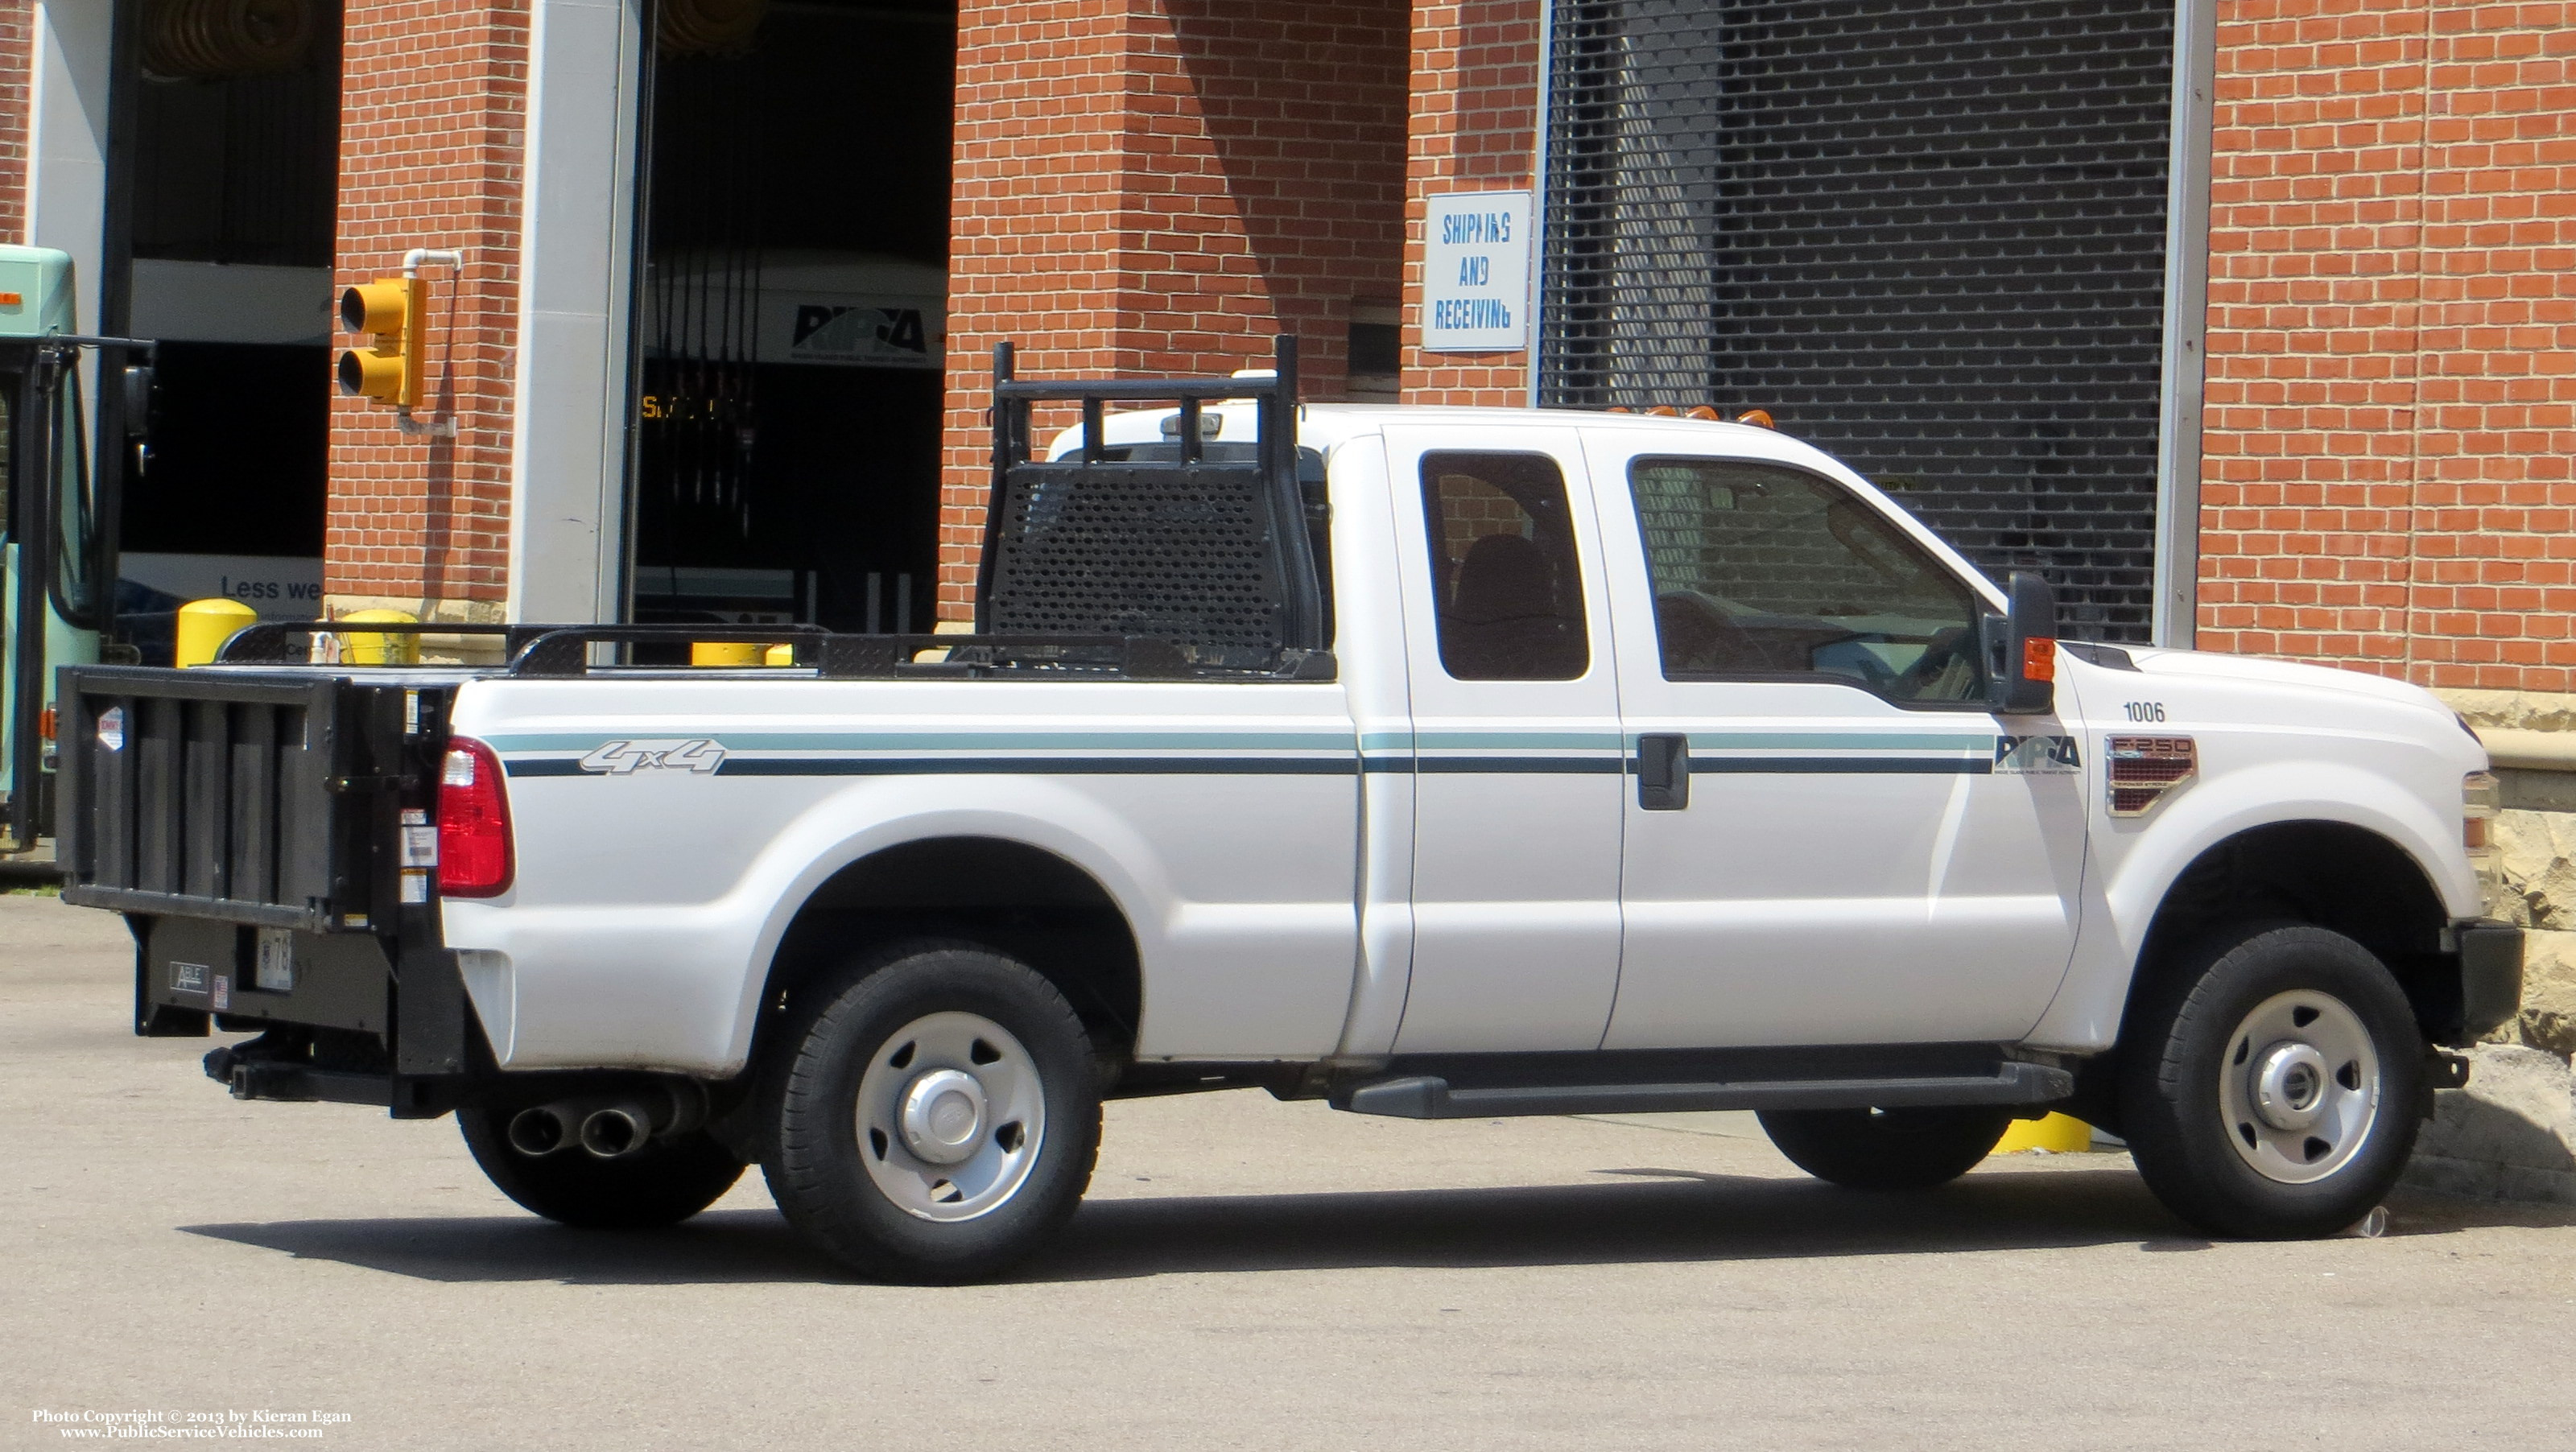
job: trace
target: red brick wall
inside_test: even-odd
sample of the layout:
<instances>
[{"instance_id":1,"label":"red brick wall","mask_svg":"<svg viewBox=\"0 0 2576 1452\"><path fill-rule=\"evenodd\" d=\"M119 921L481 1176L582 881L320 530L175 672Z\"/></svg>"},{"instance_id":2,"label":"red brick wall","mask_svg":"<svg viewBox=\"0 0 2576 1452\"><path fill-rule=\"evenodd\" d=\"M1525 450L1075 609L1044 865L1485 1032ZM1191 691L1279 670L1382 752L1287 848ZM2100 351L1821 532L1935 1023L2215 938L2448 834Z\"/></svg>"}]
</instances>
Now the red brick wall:
<instances>
[{"instance_id":1,"label":"red brick wall","mask_svg":"<svg viewBox=\"0 0 2576 1452\"><path fill-rule=\"evenodd\" d=\"M989 473L988 398L992 344L1015 340L1024 374L1066 376L1220 373L1266 361L1276 331L1300 337L1306 397L1332 399L1344 386L1347 310L1353 301L1393 302L1400 287L1408 11L1393 0L1250 7L1219 0L965 0L960 13L948 338L949 379L941 543L942 616L968 617Z\"/></svg>"},{"instance_id":2,"label":"red brick wall","mask_svg":"<svg viewBox=\"0 0 2576 1452\"><path fill-rule=\"evenodd\" d=\"M22 243L27 240L27 190L29 179L29 129L31 106L30 76L34 21L32 0L0 0L0 241Z\"/></svg>"},{"instance_id":3,"label":"red brick wall","mask_svg":"<svg viewBox=\"0 0 2576 1452\"><path fill-rule=\"evenodd\" d=\"M1421 351L1419 309L1426 197L1440 192L1531 188L1535 156L1542 6L1539 0L1453 0L1414 6L1412 45L1413 74L1407 160L1404 361L1402 396L1406 403L1522 406L1528 402L1529 354L1440 354Z\"/></svg>"},{"instance_id":4,"label":"red brick wall","mask_svg":"<svg viewBox=\"0 0 2576 1452\"><path fill-rule=\"evenodd\" d=\"M336 279L343 285L393 273L409 247L455 248L466 254L460 274L434 267L426 416L458 421L454 438L406 437L398 432L390 409L358 399L337 398L333 406L325 571L326 595L407 600L498 601L506 585L508 478L521 164L528 57L526 0L350 0L346 21Z\"/></svg>"},{"instance_id":5,"label":"red brick wall","mask_svg":"<svg viewBox=\"0 0 2576 1452\"><path fill-rule=\"evenodd\" d=\"M2576 73L2576 6L2471 4L2461 0L2229 0L2220 11L2199 636L2203 647L2334 660L2439 686L2576 691L2576 476Z\"/></svg>"}]
</instances>

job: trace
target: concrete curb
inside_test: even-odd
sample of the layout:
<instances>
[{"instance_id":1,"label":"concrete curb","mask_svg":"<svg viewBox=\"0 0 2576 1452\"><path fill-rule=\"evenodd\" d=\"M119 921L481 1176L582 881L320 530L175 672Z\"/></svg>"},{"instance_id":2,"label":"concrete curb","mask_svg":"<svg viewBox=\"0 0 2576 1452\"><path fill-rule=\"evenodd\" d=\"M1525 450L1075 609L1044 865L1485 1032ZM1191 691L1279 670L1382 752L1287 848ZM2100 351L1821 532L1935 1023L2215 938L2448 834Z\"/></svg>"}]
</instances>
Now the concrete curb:
<instances>
[{"instance_id":1,"label":"concrete curb","mask_svg":"<svg viewBox=\"0 0 2576 1452\"><path fill-rule=\"evenodd\" d=\"M2556 1054L2522 1046L2480 1045L2467 1052L2473 1065L2468 1087L2438 1093L2435 1119L2424 1127L2403 1182L2438 1192L2480 1199L2576 1205L2576 1072Z\"/></svg>"}]
</instances>

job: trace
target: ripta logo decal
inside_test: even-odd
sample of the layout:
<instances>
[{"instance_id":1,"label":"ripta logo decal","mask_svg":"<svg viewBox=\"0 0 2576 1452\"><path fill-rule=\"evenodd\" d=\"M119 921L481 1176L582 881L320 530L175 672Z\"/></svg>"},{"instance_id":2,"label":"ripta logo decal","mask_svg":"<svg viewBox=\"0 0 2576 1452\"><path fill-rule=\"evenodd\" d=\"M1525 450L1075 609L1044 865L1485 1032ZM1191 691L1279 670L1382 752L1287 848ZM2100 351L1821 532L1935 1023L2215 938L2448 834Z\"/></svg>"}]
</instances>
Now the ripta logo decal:
<instances>
[{"instance_id":1,"label":"ripta logo decal","mask_svg":"<svg viewBox=\"0 0 2576 1452\"><path fill-rule=\"evenodd\" d=\"M624 776L640 771L683 770L699 774L714 774L728 753L718 742L703 738L616 741L605 743L581 758L578 765L586 772Z\"/></svg>"},{"instance_id":2,"label":"ripta logo decal","mask_svg":"<svg viewBox=\"0 0 2576 1452\"><path fill-rule=\"evenodd\" d=\"M1993 771L1997 774L2072 774L2081 769L2076 737L2061 735L2045 736L1999 736L1997 741Z\"/></svg>"}]
</instances>

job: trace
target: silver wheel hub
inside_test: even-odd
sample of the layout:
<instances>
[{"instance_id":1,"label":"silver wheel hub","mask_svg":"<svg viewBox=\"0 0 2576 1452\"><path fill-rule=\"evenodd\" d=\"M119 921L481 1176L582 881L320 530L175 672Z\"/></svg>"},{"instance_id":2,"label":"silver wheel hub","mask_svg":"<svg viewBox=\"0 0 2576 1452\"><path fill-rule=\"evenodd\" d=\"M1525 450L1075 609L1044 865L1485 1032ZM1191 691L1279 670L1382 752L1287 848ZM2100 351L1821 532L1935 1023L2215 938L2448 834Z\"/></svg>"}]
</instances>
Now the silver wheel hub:
<instances>
[{"instance_id":1,"label":"silver wheel hub","mask_svg":"<svg viewBox=\"0 0 2576 1452\"><path fill-rule=\"evenodd\" d=\"M2265 1000L2244 1018L2229 1039L2219 1071L2219 1105L2233 1149L2254 1171L2277 1183L2302 1184L2324 1180L2350 1163L2369 1139L2378 1117L2382 1090L2381 1065L2369 1031L2351 1008L2328 993L2297 989Z\"/></svg>"},{"instance_id":2,"label":"silver wheel hub","mask_svg":"<svg viewBox=\"0 0 2576 1452\"><path fill-rule=\"evenodd\" d=\"M900 1115L903 1140L914 1155L932 1164L956 1164L971 1157L984 1124L986 1105L981 1087L972 1076L954 1069L936 1069L916 1077L904 1091Z\"/></svg>"},{"instance_id":3,"label":"silver wheel hub","mask_svg":"<svg viewBox=\"0 0 2576 1452\"><path fill-rule=\"evenodd\" d=\"M2313 1045L2293 1041L2273 1046L2261 1055L2253 1083L2254 1106L2260 1119L2278 1130L2303 1130L2318 1122L2326 1106L2325 1083L2329 1070L2322 1055Z\"/></svg>"},{"instance_id":4,"label":"silver wheel hub","mask_svg":"<svg viewBox=\"0 0 2576 1452\"><path fill-rule=\"evenodd\" d=\"M1023 1187L1035 1165L1045 1131L1044 1087L1034 1060L1022 1043L1000 1024L977 1013L945 1012L922 1016L882 1040L862 1074L854 1116L857 1147L872 1184L895 1205L921 1219L946 1223L973 1219L1004 1205Z\"/></svg>"}]
</instances>

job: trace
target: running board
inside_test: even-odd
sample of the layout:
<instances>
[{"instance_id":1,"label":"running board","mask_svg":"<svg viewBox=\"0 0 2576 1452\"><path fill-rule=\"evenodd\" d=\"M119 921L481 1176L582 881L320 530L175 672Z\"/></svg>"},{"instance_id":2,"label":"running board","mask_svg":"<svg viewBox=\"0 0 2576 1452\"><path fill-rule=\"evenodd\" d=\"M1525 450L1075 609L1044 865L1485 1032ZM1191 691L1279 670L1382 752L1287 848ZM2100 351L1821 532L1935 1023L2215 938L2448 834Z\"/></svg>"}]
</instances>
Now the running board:
<instances>
[{"instance_id":1,"label":"running board","mask_svg":"<svg viewBox=\"0 0 2576 1452\"><path fill-rule=\"evenodd\" d=\"M1526 1086L1454 1088L1446 1078L1418 1075L1379 1080L1331 1097L1334 1107L1357 1113L1417 1119L1735 1110L1789 1110L2043 1104L2069 1099L2074 1091L2074 1077L2068 1070L2023 1062L2002 1062L1991 1075L1785 1080L1690 1083Z\"/></svg>"}]
</instances>

